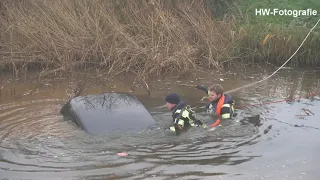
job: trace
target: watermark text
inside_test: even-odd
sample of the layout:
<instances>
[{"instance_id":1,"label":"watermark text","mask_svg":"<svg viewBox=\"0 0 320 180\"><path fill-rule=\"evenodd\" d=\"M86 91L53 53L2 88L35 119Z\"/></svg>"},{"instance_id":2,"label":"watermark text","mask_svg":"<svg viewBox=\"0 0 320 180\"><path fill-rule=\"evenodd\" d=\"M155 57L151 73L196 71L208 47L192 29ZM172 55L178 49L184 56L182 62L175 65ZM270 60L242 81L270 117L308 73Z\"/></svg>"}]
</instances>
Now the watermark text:
<instances>
[{"instance_id":1,"label":"watermark text","mask_svg":"<svg viewBox=\"0 0 320 180\"><path fill-rule=\"evenodd\" d=\"M317 11L317 10L310 9L298 10L279 9L275 8L276 9L265 9L259 8L261 9L255 9L255 15L258 16L290 16L294 17L305 16L316 16L318 12Z\"/></svg>"}]
</instances>

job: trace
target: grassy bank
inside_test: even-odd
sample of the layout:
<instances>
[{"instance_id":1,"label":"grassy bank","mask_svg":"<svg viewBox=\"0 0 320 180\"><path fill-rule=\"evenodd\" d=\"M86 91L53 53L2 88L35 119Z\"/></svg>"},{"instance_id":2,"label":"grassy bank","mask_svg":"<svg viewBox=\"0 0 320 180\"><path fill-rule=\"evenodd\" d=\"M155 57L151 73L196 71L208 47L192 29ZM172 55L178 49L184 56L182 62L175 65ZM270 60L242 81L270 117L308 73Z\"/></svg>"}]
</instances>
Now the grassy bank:
<instances>
[{"instance_id":1,"label":"grassy bank","mask_svg":"<svg viewBox=\"0 0 320 180\"><path fill-rule=\"evenodd\" d=\"M70 71L76 68L99 68L101 75L110 76L125 72L132 72L144 77L148 75L164 75L177 71L181 74L187 74L201 68L221 68L225 65L240 62L244 64L254 62L282 63L295 51L310 28L296 24L292 25L286 25L270 22L254 22L254 18L250 18L244 13L247 5L228 1L210 1L206 0L192 1L176 1L172 0L162 1L151 0L123 1L85 0L81 1L71 0L28 0L20 1L2 0L0 4L1 17L0 22L0 51L1 57L0 68L9 68L18 73L33 65L39 65L49 72ZM305 45L293 60L294 65L319 65L320 52L316 50L320 45L320 38L319 31L312 33ZM219 11L219 6L222 6L228 10ZM269 38L262 42L269 33Z\"/></svg>"},{"instance_id":2,"label":"grassy bank","mask_svg":"<svg viewBox=\"0 0 320 180\"><path fill-rule=\"evenodd\" d=\"M316 23L320 17L320 2L316 0L287 0L281 1L273 0L265 1L243 0L237 0L229 11L230 12L238 17L237 28L241 30L243 35L240 40L236 50L236 54L243 54L245 58L243 58L244 62L255 61L261 62L265 61L270 63L279 65L283 63L294 53L309 31ZM293 58L290 63L291 66L299 66L303 65L312 66L320 66L320 54L317 50L320 44L320 26L318 25L297 54ZM304 10L308 9L317 10L318 12L316 16L301 16L297 17L289 16L272 15L266 16L257 16L255 13L256 10L261 8L276 8L280 10L286 9L289 10Z\"/></svg>"}]
</instances>

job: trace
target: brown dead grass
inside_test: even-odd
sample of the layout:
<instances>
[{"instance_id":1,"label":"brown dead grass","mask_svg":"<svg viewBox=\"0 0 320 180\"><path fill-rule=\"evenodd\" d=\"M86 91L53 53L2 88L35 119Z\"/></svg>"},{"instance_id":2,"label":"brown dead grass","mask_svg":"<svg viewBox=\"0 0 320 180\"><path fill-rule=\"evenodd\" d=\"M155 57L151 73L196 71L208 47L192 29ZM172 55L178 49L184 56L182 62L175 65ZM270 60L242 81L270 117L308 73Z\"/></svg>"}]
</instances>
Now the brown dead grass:
<instances>
[{"instance_id":1,"label":"brown dead grass","mask_svg":"<svg viewBox=\"0 0 320 180\"><path fill-rule=\"evenodd\" d=\"M178 71L182 74L191 72L202 66L220 68L219 61L227 54L231 39L230 33L231 23L214 20L201 1L190 3L192 1L115 1L93 0L78 1L74 0L30 0L18 1L4 0L1 4L2 17L0 24L2 28L1 41L4 45L1 45L2 64L11 64L14 69L18 71L29 63L39 63L66 71L76 67L81 67L87 65L105 67L105 73L109 75L124 72L132 71L139 74L156 75Z\"/></svg>"},{"instance_id":2,"label":"brown dead grass","mask_svg":"<svg viewBox=\"0 0 320 180\"><path fill-rule=\"evenodd\" d=\"M76 68L99 68L100 75L113 76L118 74L131 72L137 74L142 80L151 75L165 75L173 72L181 74L188 74L200 68L221 68L225 64L239 59L243 62L256 60L263 61L268 60L280 63L286 60L300 43L305 32L301 32L300 36L286 35L276 29L266 30L265 25L259 30L236 26L237 19L230 15L221 20L214 19L204 0L193 1L171 0L148 0L127 1L117 0L110 1L100 0L15 0L1 0L0 5L0 31L0 66L12 68L17 74L34 64L40 65L44 70L46 74L55 73L59 71L72 71ZM310 64L319 63L315 52L307 47L303 51L309 58ZM316 39L312 36L307 45L316 47ZM272 33L270 37L261 44L268 33Z\"/></svg>"}]
</instances>

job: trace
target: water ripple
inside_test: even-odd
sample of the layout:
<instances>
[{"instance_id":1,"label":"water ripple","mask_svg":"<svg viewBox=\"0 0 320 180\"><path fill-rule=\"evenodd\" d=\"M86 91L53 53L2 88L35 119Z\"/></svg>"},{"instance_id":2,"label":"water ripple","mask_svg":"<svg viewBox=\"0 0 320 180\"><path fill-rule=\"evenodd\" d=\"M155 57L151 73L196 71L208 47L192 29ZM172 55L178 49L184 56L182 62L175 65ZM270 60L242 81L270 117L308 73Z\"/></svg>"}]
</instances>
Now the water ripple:
<instances>
[{"instance_id":1,"label":"water ripple","mask_svg":"<svg viewBox=\"0 0 320 180\"><path fill-rule=\"evenodd\" d=\"M319 147L317 129L305 128L309 126L320 128L316 116L312 116L307 120L296 119L294 113L307 106L314 112L319 105L319 99L316 97L309 101L303 101L299 104L292 104L271 105L238 110L238 116L234 122L226 126L218 127L213 131L207 131L200 128L194 128L180 136L174 136L160 128L152 131L147 130L137 134L132 134L124 132L97 136L92 136L79 129L74 123L64 120L59 113L61 106L65 101L61 99L37 99L29 101L21 100L9 103L0 104L0 170L1 178L18 179L24 178L31 179L114 179L199 179L227 178L256 179L251 173L265 174L271 171L277 175L277 179L286 175L281 173L290 173L298 177L299 173L311 172L317 168L316 163L320 159L313 155ZM238 104L255 103L268 99L269 95L262 94L269 88L274 89L274 94L283 96L283 89L289 84L283 84L279 87L270 86L266 84L255 91L245 91L239 92ZM167 127L172 121L170 112L165 113L156 109L152 113L161 127ZM200 112L198 117L206 122L208 119ZM121 152L125 152L129 155L125 157L117 156ZM285 166L298 167L293 170L286 170ZM297 124L306 126L293 126ZM305 148L310 146L315 148Z\"/></svg>"},{"instance_id":2,"label":"water ripple","mask_svg":"<svg viewBox=\"0 0 320 180\"><path fill-rule=\"evenodd\" d=\"M58 113L61 107L61 101L56 99L47 99L43 100L5 104L0 105L0 137L1 141L0 146L0 172L6 174L7 177L13 177L18 174L23 175L30 173L36 173L38 177L42 177L43 173L57 173L65 177L79 177L84 176L88 179L93 179L96 177L105 177L109 178L113 177L124 178L135 177L136 179L150 177L155 177L162 172L180 167L184 169L193 164L200 166L216 165L221 164L232 165L246 162L256 156L242 156L238 155L239 151L236 147L242 142L241 137L237 140L227 139L217 139L214 133L209 134L199 130L192 131L181 137L169 136L169 138L163 130L152 132L147 131L137 135L128 134L124 133L120 134L109 134L108 137L102 136L96 136L94 137L83 132L71 122L63 120L62 116ZM187 173L184 171L173 175L169 172L162 176L167 178L179 175L180 177L187 176L195 176L218 175L224 173L218 172L210 172L191 171ZM124 158L117 156L117 152L121 152L126 151L129 155ZM192 135L198 132L198 135Z\"/></svg>"}]
</instances>

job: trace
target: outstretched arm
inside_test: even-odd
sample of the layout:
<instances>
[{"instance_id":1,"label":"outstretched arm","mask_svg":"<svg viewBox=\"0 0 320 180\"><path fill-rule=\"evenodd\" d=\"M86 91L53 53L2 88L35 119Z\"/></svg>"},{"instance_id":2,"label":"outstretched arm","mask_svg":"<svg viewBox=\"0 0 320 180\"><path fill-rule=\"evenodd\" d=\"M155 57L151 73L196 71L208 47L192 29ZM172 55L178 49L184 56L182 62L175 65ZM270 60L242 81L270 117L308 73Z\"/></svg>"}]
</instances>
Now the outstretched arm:
<instances>
[{"instance_id":1,"label":"outstretched arm","mask_svg":"<svg viewBox=\"0 0 320 180\"><path fill-rule=\"evenodd\" d=\"M196 88L203 91L208 95L208 87L206 87L202 85L197 85Z\"/></svg>"}]
</instances>

